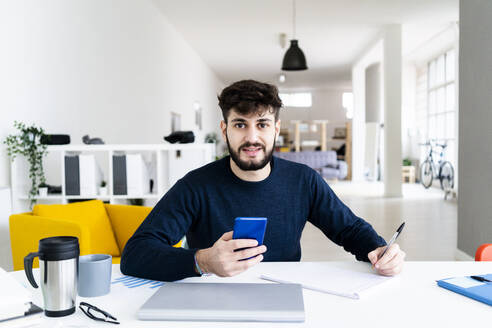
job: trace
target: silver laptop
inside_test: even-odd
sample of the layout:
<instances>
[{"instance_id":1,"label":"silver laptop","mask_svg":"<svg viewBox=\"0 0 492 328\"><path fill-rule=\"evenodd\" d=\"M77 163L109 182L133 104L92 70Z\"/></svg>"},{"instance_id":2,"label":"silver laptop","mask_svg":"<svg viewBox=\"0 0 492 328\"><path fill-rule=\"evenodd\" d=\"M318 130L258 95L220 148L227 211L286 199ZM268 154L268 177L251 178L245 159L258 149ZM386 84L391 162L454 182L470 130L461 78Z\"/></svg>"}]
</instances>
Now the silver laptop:
<instances>
[{"instance_id":1,"label":"silver laptop","mask_svg":"<svg viewBox=\"0 0 492 328\"><path fill-rule=\"evenodd\" d=\"M229 283L165 283L140 309L137 314L138 319L143 320L197 321L251 321L274 322L303 322L305 318L302 288L301 284Z\"/></svg>"}]
</instances>

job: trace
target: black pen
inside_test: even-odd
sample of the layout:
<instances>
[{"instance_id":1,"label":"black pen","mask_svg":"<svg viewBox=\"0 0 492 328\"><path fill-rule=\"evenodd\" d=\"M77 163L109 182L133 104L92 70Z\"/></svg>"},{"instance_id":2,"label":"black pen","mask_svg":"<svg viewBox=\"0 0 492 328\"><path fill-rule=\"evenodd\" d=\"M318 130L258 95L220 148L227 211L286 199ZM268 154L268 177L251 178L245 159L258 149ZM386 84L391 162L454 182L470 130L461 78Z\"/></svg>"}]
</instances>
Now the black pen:
<instances>
[{"instance_id":1,"label":"black pen","mask_svg":"<svg viewBox=\"0 0 492 328\"><path fill-rule=\"evenodd\" d=\"M391 239L387 246L384 250L382 254L380 255L378 259L382 258L391 245L392 245L400 234L402 230L405 225L405 222L403 222L399 227Z\"/></svg>"},{"instance_id":2,"label":"black pen","mask_svg":"<svg viewBox=\"0 0 492 328\"><path fill-rule=\"evenodd\" d=\"M470 276L470 278L471 278L478 281L483 282L492 282L492 280L487 279L483 277L477 276Z\"/></svg>"}]
</instances>

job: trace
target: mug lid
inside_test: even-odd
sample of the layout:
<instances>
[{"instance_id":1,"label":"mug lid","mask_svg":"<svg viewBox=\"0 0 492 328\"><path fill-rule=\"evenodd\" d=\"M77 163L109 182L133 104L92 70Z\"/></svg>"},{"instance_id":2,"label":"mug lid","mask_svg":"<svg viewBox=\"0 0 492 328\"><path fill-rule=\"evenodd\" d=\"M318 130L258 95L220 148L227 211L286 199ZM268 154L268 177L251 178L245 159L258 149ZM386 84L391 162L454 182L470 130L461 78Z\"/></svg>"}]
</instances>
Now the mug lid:
<instances>
[{"instance_id":1,"label":"mug lid","mask_svg":"<svg viewBox=\"0 0 492 328\"><path fill-rule=\"evenodd\" d=\"M79 247L78 238L73 236L59 236L55 237L50 237L39 240L39 246L40 258L47 260L61 260L75 257L79 256Z\"/></svg>"}]
</instances>

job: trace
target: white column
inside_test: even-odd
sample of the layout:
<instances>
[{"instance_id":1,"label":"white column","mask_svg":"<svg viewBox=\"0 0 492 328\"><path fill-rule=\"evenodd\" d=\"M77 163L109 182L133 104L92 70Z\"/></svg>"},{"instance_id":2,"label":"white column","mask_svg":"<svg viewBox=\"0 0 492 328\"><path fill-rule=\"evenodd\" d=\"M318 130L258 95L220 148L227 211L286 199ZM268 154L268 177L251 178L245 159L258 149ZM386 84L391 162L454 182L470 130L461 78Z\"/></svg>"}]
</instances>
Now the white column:
<instances>
[{"instance_id":1,"label":"white column","mask_svg":"<svg viewBox=\"0 0 492 328\"><path fill-rule=\"evenodd\" d=\"M402 34L402 29L400 24L386 26L384 34L383 55L384 59L383 64L384 112L384 164L383 172L385 197L402 197L402 192L401 172L402 160L401 131L401 119L402 99L401 95L402 77L402 54L401 50Z\"/></svg>"},{"instance_id":2,"label":"white column","mask_svg":"<svg viewBox=\"0 0 492 328\"><path fill-rule=\"evenodd\" d=\"M354 67L352 71L352 78L354 101L354 112L352 122L352 181L363 181L364 177L364 160L365 138L365 74L364 76L365 68L364 64L359 64Z\"/></svg>"},{"instance_id":3,"label":"white column","mask_svg":"<svg viewBox=\"0 0 492 328\"><path fill-rule=\"evenodd\" d=\"M365 71L368 66L375 63L382 62L383 58L383 39L377 41L366 50L356 62L352 68L352 80L354 100L354 110L352 124L352 181L359 181L364 180L365 137L365 120L366 122L365 113Z\"/></svg>"}]
</instances>

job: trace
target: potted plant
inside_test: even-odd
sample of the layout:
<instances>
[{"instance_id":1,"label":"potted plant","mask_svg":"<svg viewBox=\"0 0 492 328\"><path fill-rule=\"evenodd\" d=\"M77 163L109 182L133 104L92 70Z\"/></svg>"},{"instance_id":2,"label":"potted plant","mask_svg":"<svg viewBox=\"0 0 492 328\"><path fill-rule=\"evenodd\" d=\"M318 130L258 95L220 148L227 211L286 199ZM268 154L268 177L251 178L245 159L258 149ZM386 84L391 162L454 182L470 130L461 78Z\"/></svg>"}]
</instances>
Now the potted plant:
<instances>
[{"instance_id":1,"label":"potted plant","mask_svg":"<svg viewBox=\"0 0 492 328\"><path fill-rule=\"evenodd\" d=\"M206 135L204 141L206 143L217 143L218 140L217 135L215 132L211 132Z\"/></svg>"},{"instance_id":2,"label":"potted plant","mask_svg":"<svg viewBox=\"0 0 492 328\"><path fill-rule=\"evenodd\" d=\"M106 196L108 192L107 188L107 184L106 181L103 180L100 185L99 190L99 195L104 196Z\"/></svg>"},{"instance_id":3,"label":"potted plant","mask_svg":"<svg viewBox=\"0 0 492 328\"><path fill-rule=\"evenodd\" d=\"M38 185L38 193L40 197L47 197L48 193L48 185L45 183L43 182Z\"/></svg>"},{"instance_id":4,"label":"potted plant","mask_svg":"<svg viewBox=\"0 0 492 328\"><path fill-rule=\"evenodd\" d=\"M41 137L45 135L43 129L34 125L28 126L21 122L14 121L14 127L20 132L17 134L9 135L4 141L4 143L7 147L7 153L11 160L13 161L17 155L21 155L25 156L29 164L29 177L31 180L31 188L28 195L32 207L36 202L35 198L38 194L39 184L45 184L46 182L43 169L43 157L47 155L47 145L41 143L40 141Z\"/></svg>"}]
</instances>

